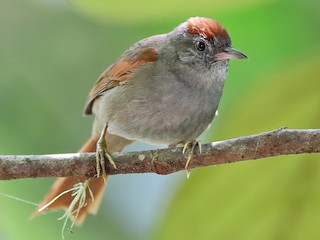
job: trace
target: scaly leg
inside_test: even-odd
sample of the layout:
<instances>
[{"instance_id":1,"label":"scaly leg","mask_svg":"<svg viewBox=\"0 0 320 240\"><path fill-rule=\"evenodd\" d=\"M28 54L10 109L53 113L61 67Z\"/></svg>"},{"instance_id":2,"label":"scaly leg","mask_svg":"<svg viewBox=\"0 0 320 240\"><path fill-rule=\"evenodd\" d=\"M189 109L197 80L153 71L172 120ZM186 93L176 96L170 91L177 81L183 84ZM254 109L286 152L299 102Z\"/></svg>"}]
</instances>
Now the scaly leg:
<instances>
[{"instance_id":1,"label":"scaly leg","mask_svg":"<svg viewBox=\"0 0 320 240\"><path fill-rule=\"evenodd\" d=\"M101 171L101 167L102 169L102 176L106 176L105 167L105 159L107 158L110 163L115 169L117 168L115 163L110 153L107 151L106 134L108 126L106 123L101 133L99 140L97 141L96 150L96 165L97 177L100 177Z\"/></svg>"}]
</instances>

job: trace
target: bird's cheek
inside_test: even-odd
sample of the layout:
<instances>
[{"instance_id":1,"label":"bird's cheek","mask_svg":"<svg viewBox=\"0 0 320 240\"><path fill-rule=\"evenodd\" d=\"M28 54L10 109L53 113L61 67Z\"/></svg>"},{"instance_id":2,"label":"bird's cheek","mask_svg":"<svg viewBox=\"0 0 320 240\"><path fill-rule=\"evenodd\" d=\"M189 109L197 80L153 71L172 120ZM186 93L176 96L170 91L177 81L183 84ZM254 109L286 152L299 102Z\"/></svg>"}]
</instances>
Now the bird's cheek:
<instances>
[{"instance_id":1,"label":"bird's cheek","mask_svg":"<svg viewBox=\"0 0 320 240\"><path fill-rule=\"evenodd\" d=\"M187 51L181 51L177 53L178 57L178 59L182 61L182 62L189 63L194 62L196 58L195 53L194 53Z\"/></svg>"}]
</instances>

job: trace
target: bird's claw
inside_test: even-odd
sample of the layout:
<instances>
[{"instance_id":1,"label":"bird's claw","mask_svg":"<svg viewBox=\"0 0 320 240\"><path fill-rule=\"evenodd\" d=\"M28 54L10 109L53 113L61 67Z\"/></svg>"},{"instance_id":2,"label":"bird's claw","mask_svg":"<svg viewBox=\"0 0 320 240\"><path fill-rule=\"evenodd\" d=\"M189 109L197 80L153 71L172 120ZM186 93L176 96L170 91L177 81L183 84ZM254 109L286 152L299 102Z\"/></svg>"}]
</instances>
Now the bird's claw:
<instances>
[{"instance_id":1,"label":"bird's claw","mask_svg":"<svg viewBox=\"0 0 320 240\"><path fill-rule=\"evenodd\" d=\"M185 143L182 152L182 154L187 156L187 160L185 165L185 169L187 174L187 178L189 178L190 174L190 170L188 168L189 164L193 154L195 153L195 149L197 146L199 150L199 154L203 153L202 152L202 149L201 142L196 140L192 140L194 141L189 141Z\"/></svg>"},{"instance_id":2,"label":"bird's claw","mask_svg":"<svg viewBox=\"0 0 320 240\"><path fill-rule=\"evenodd\" d=\"M116 165L111 155L107 150L107 145L105 137L106 135L108 125L106 124L101 134L96 146L96 165L97 177L104 176L106 176L105 167L105 160L107 159L114 168L117 169ZM101 171L102 169L102 173L101 175Z\"/></svg>"}]
</instances>

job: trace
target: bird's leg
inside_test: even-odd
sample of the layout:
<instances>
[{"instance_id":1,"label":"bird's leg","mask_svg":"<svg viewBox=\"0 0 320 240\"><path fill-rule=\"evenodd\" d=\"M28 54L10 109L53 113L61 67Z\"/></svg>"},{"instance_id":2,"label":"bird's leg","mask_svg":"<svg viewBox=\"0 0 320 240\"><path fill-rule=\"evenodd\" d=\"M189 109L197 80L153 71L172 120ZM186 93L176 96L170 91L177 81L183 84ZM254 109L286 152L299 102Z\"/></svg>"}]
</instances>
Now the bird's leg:
<instances>
[{"instance_id":1,"label":"bird's leg","mask_svg":"<svg viewBox=\"0 0 320 240\"><path fill-rule=\"evenodd\" d=\"M184 144L183 151L182 150L183 155L187 156L187 160L185 165L185 169L187 174L187 178L189 178L190 174L190 170L188 168L189 164L193 154L195 153L195 149L198 145L199 153L200 155L202 152L201 142L196 140L192 140L194 141L188 141Z\"/></svg>"},{"instance_id":2,"label":"bird's leg","mask_svg":"<svg viewBox=\"0 0 320 240\"><path fill-rule=\"evenodd\" d=\"M100 177L101 171L101 167L102 169L102 176L106 176L105 167L105 159L107 158L110 163L115 169L117 168L115 163L111 155L107 150L106 136L108 125L106 123L101 133L100 137L97 142L96 149L96 165L97 177Z\"/></svg>"}]
</instances>

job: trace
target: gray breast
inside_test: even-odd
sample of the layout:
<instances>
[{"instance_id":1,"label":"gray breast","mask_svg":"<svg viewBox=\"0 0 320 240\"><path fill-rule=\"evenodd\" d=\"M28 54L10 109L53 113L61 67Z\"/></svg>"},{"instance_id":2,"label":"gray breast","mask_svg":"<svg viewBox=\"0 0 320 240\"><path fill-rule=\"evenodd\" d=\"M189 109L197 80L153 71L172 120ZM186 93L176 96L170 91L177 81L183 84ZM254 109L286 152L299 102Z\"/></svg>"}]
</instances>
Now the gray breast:
<instances>
[{"instance_id":1,"label":"gray breast","mask_svg":"<svg viewBox=\"0 0 320 240\"><path fill-rule=\"evenodd\" d=\"M151 143L160 144L175 144L183 141L194 140L204 131L211 122L217 109L221 94L215 89L194 89L192 90L181 81L169 78L163 79L153 77L153 82L145 81L144 84L133 84L118 87L110 91L110 96L113 100L113 107L117 101L118 110L109 118L109 131L114 134L133 140L138 140ZM126 96L125 101L118 96ZM110 105L105 107L110 109Z\"/></svg>"}]
</instances>

